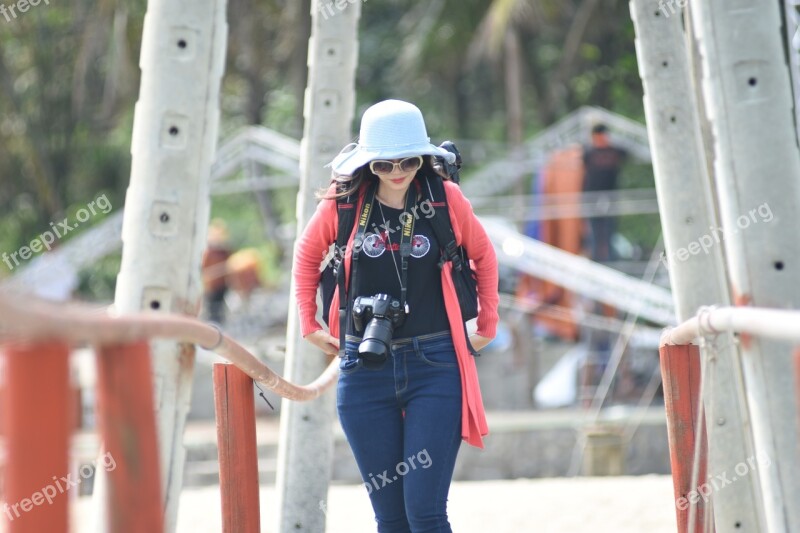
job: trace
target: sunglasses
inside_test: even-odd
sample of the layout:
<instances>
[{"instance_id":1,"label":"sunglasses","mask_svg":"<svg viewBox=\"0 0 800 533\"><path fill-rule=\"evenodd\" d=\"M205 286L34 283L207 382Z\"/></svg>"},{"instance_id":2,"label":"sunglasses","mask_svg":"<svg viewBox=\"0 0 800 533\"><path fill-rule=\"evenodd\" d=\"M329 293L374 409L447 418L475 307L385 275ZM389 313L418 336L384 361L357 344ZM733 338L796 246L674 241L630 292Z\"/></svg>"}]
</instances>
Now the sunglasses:
<instances>
[{"instance_id":1,"label":"sunglasses","mask_svg":"<svg viewBox=\"0 0 800 533\"><path fill-rule=\"evenodd\" d=\"M396 163L388 160L375 160L370 162L369 167L372 172L377 175L384 175L391 174L397 166L403 172L411 172L419 170L423 163L423 156L414 156L412 157L405 158Z\"/></svg>"}]
</instances>

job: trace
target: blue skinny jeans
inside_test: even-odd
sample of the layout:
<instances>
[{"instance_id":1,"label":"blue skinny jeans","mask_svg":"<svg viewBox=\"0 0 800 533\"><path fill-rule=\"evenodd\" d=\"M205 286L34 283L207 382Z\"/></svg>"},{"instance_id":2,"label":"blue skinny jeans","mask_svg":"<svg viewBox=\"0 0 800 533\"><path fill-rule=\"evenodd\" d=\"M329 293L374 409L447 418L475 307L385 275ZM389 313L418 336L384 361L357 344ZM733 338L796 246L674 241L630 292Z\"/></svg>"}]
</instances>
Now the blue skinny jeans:
<instances>
[{"instance_id":1,"label":"blue skinny jeans","mask_svg":"<svg viewBox=\"0 0 800 533\"><path fill-rule=\"evenodd\" d=\"M452 531L447 518L447 498L461 439L461 378L450 331L391 341L391 355L381 367L373 370L360 365L357 359L359 338L347 336L345 355L340 361L340 376L337 388L337 408L342 427L353 452L373 508L379 533L448 533Z\"/></svg>"}]
</instances>

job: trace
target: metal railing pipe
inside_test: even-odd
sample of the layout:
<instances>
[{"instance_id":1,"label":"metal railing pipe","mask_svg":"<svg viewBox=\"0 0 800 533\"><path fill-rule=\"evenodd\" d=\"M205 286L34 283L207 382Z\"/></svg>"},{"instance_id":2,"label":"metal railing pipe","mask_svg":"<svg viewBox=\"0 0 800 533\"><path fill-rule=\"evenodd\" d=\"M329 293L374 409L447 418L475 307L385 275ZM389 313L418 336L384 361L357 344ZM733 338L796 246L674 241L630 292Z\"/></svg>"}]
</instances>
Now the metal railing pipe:
<instances>
[{"instance_id":1,"label":"metal railing pipe","mask_svg":"<svg viewBox=\"0 0 800 533\"><path fill-rule=\"evenodd\" d=\"M800 311L742 307L708 307L700 310L696 316L675 327L664 330L661 341L661 346L690 344L696 338L708 335L713 335L724 332L732 332L749 335L768 337L774 339L800 343Z\"/></svg>"},{"instance_id":2,"label":"metal railing pipe","mask_svg":"<svg viewBox=\"0 0 800 533\"><path fill-rule=\"evenodd\" d=\"M284 398L297 401L309 401L318 397L338 379L338 366L336 361L331 362L319 377L307 385L301 386L286 381L236 341L226 335L217 327L186 316L146 312L114 316L102 309L98 309L79 304L56 304L26 297L24 303L18 298L0 294L0 324L10 327L6 335L13 329L13 338L41 339L60 339L74 343L84 342L99 345L128 343L144 339L160 338L195 344L214 352L235 365L256 381Z\"/></svg>"}]
</instances>

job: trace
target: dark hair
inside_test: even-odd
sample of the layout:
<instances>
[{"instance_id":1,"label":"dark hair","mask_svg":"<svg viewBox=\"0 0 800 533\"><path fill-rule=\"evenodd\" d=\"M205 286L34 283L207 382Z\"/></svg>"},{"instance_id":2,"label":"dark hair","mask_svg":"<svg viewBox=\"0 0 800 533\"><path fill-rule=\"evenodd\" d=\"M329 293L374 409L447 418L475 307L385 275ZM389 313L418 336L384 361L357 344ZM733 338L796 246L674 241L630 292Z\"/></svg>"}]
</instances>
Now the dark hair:
<instances>
[{"instance_id":1,"label":"dark hair","mask_svg":"<svg viewBox=\"0 0 800 533\"><path fill-rule=\"evenodd\" d=\"M335 192L330 192L328 188L322 189L316 193L317 199L326 200L335 200L358 192L364 183L380 179L369 169L369 164L365 164L357 169L350 175L341 175L334 172L331 178L331 185L335 184ZM436 169L434 165L432 156L424 155L422 167L418 170L415 178L422 177L441 175Z\"/></svg>"},{"instance_id":2,"label":"dark hair","mask_svg":"<svg viewBox=\"0 0 800 533\"><path fill-rule=\"evenodd\" d=\"M608 132L609 131L608 127L604 124L602 123L598 123L592 127L591 133L594 134L603 134Z\"/></svg>"}]
</instances>

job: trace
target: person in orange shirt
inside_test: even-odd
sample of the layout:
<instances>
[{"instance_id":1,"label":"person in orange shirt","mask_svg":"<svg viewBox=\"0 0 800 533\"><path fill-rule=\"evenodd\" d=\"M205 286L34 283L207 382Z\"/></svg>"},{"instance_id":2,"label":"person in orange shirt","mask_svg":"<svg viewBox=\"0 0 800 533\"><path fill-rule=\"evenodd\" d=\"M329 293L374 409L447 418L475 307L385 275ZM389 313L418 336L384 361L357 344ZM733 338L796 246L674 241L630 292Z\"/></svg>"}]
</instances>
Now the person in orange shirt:
<instances>
[{"instance_id":1,"label":"person in orange shirt","mask_svg":"<svg viewBox=\"0 0 800 533\"><path fill-rule=\"evenodd\" d=\"M231 250L228 244L228 233L226 224L221 219L215 219L210 223L208 235L208 243L202 261L202 276L204 287L205 304L209 320L222 325L225 317L224 301L228 288L226 277L226 263L231 255Z\"/></svg>"}]
</instances>

